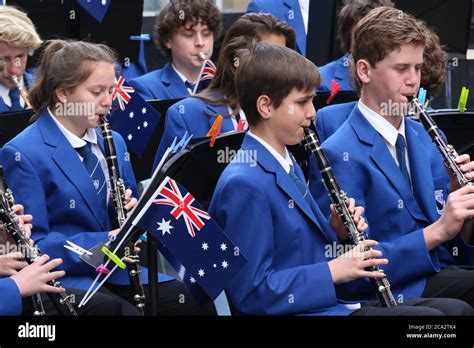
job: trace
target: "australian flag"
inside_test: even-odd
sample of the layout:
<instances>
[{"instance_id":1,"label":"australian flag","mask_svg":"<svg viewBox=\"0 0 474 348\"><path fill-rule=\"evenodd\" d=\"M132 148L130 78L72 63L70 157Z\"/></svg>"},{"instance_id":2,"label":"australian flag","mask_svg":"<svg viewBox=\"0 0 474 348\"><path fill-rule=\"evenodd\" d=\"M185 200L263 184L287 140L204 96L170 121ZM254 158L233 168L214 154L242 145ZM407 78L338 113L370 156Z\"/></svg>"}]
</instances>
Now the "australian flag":
<instances>
[{"instance_id":1,"label":"australian flag","mask_svg":"<svg viewBox=\"0 0 474 348\"><path fill-rule=\"evenodd\" d=\"M103 20L108 10L112 0L77 0L78 4L83 7L86 11L100 23L102 23Z\"/></svg>"},{"instance_id":2,"label":"australian flag","mask_svg":"<svg viewBox=\"0 0 474 348\"><path fill-rule=\"evenodd\" d=\"M196 84L193 92L194 94L208 87L213 79L216 73L217 68L214 63L210 60L206 59L203 64L199 75L198 83Z\"/></svg>"},{"instance_id":3,"label":"australian flag","mask_svg":"<svg viewBox=\"0 0 474 348\"><path fill-rule=\"evenodd\" d=\"M118 81L112 96L114 103L109 119L112 129L121 134L125 140L128 148L138 156L142 155L158 123L160 114L150 105L131 87L126 85L125 79L121 76Z\"/></svg>"},{"instance_id":4,"label":"australian flag","mask_svg":"<svg viewBox=\"0 0 474 348\"><path fill-rule=\"evenodd\" d=\"M240 271L247 261L240 251L211 218L209 214L204 210L190 193L171 178L166 177L154 194L144 209L144 213L137 225L155 235L159 242L181 263L185 270L185 283L193 285L198 284L211 299L215 299L226 287L231 279Z\"/></svg>"}]
</instances>

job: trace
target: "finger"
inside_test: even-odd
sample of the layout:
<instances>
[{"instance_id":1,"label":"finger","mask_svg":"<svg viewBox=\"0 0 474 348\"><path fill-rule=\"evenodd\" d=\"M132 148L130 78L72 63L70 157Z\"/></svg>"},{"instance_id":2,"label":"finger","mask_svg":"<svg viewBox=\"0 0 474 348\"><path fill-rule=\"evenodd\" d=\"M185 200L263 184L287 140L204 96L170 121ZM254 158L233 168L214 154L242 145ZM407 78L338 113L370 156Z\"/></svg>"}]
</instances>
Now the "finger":
<instances>
[{"instance_id":1,"label":"finger","mask_svg":"<svg viewBox=\"0 0 474 348\"><path fill-rule=\"evenodd\" d=\"M359 250L363 251L368 248L373 247L377 245L378 245L378 243L377 241L368 239L361 242L358 246Z\"/></svg>"},{"instance_id":2,"label":"finger","mask_svg":"<svg viewBox=\"0 0 474 348\"><path fill-rule=\"evenodd\" d=\"M23 215L24 211L24 207L20 204L16 204L12 206L12 211L17 215Z\"/></svg>"},{"instance_id":3,"label":"finger","mask_svg":"<svg viewBox=\"0 0 474 348\"><path fill-rule=\"evenodd\" d=\"M364 252L364 260L370 259L373 258L378 258L382 257L382 252L378 250L372 249L371 250Z\"/></svg>"},{"instance_id":4,"label":"finger","mask_svg":"<svg viewBox=\"0 0 474 348\"><path fill-rule=\"evenodd\" d=\"M125 199L128 200L131 198L132 194L132 190L130 189L126 189L125 194Z\"/></svg>"},{"instance_id":5,"label":"finger","mask_svg":"<svg viewBox=\"0 0 474 348\"><path fill-rule=\"evenodd\" d=\"M14 275L18 273L19 272L15 269L11 268L7 268L3 270L2 275L6 276L4 277L9 277Z\"/></svg>"},{"instance_id":6,"label":"finger","mask_svg":"<svg viewBox=\"0 0 474 348\"><path fill-rule=\"evenodd\" d=\"M21 221L22 219L22 222L26 224L27 223L31 222L33 220L33 216L31 214L28 214L24 215L19 215L20 219Z\"/></svg>"},{"instance_id":7,"label":"finger","mask_svg":"<svg viewBox=\"0 0 474 348\"><path fill-rule=\"evenodd\" d=\"M47 273L46 281L48 282L50 281L59 279L65 276L66 272L62 270L60 271L55 271Z\"/></svg>"},{"instance_id":8,"label":"finger","mask_svg":"<svg viewBox=\"0 0 474 348\"><path fill-rule=\"evenodd\" d=\"M363 274L364 277L371 278L381 278L385 277L385 273L381 272L373 271L364 271Z\"/></svg>"},{"instance_id":9,"label":"finger","mask_svg":"<svg viewBox=\"0 0 474 348\"><path fill-rule=\"evenodd\" d=\"M43 254L41 257L36 260L33 264L35 264L40 266L46 264L49 260L50 259L48 255L47 254Z\"/></svg>"},{"instance_id":10,"label":"finger","mask_svg":"<svg viewBox=\"0 0 474 348\"><path fill-rule=\"evenodd\" d=\"M354 214L355 210L355 200L352 198L350 198L349 201L349 207L348 207L351 214Z\"/></svg>"},{"instance_id":11,"label":"finger","mask_svg":"<svg viewBox=\"0 0 474 348\"><path fill-rule=\"evenodd\" d=\"M361 267L364 269L375 266L380 266L388 264L388 259L383 259L377 258L379 259L368 259L364 261L361 263Z\"/></svg>"},{"instance_id":12,"label":"finger","mask_svg":"<svg viewBox=\"0 0 474 348\"><path fill-rule=\"evenodd\" d=\"M49 285L45 285L43 288L43 292L54 293L61 293L65 292L65 289L61 287L57 287Z\"/></svg>"},{"instance_id":13,"label":"finger","mask_svg":"<svg viewBox=\"0 0 474 348\"><path fill-rule=\"evenodd\" d=\"M44 265L45 270L49 272L50 271L57 267L63 263L63 260L61 258L58 258L54 259Z\"/></svg>"},{"instance_id":14,"label":"finger","mask_svg":"<svg viewBox=\"0 0 474 348\"><path fill-rule=\"evenodd\" d=\"M455 161L456 163L461 164L465 164L470 162L470 156L467 154L463 154L459 156L455 159Z\"/></svg>"},{"instance_id":15,"label":"finger","mask_svg":"<svg viewBox=\"0 0 474 348\"><path fill-rule=\"evenodd\" d=\"M125 209L127 210L131 210L135 205L137 203L137 199L135 198L131 198L129 202L125 205Z\"/></svg>"},{"instance_id":16,"label":"finger","mask_svg":"<svg viewBox=\"0 0 474 348\"><path fill-rule=\"evenodd\" d=\"M17 260L23 260L23 254L20 252L12 252L2 256L3 257L9 258Z\"/></svg>"},{"instance_id":17,"label":"finger","mask_svg":"<svg viewBox=\"0 0 474 348\"><path fill-rule=\"evenodd\" d=\"M28 264L28 263L24 261L12 261L11 267L17 270L20 270L29 265Z\"/></svg>"},{"instance_id":18,"label":"finger","mask_svg":"<svg viewBox=\"0 0 474 348\"><path fill-rule=\"evenodd\" d=\"M136 254L140 252L142 250L138 247L134 247L134 253Z\"/></svg>"}]
</instances>

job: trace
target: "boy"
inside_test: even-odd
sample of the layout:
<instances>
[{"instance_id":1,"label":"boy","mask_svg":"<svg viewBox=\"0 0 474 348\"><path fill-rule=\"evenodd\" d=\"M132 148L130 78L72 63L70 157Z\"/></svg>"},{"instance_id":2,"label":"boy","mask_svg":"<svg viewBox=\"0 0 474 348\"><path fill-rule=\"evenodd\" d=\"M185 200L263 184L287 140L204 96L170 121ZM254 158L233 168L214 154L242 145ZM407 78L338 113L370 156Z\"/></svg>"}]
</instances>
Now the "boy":
<instances>
[{"instance_id":1,"label":"boy","mask_svg":"<svg viewBox=\"0 0 474 348\"><path fill-rule=\"evenodd\" d=\"M376 247L392 262L384 269L391 282L393 292L401 300L411 297L445 297L462 299L472 306L474 302L474 278L472 272L460 269L455 264L472 264L473 250L471 244L472 223L464 221L474 216L474 186L461 188L448 174L443 165L441 156L421 124L405 117L410 96L415 96L419 88L426 34L424 26L411 16L393 8L381 7L373 10L360 21L355 31L352 49L353 73L361 90L361 98L348 119L323 145L342 189L354 197L357 203L365 207L366 216L370 225L369 236L381 243ZM350 283L341 294L345 298L372 298L369 287L359 281ZM467 178L472 180L474 165L466 154L457 159ZM312 190L320 204L326 200L320 190Z\"/></svg>"},{"instance_id":2,"label":"boy","mask_svg":"<svg viewBox=\"0 0 474 348\"><path fill-rule=\"evenodd\" d=\"M136 89L145 100L156 99L161 100L183 98L191 94L198 79L203 62L199 56L200 52L204 53L208 59L212 56L214 40L220 35L222 24L222 15L211 0L188 1L180 0L172 2L163 8L157 17L155 29L155 42L165 57L171 60L161 69L156 70L130 81L130 85Z\"/></svg>"},{"instance_id":3,"label":"boy","mask_svg":"<svg viewBox=\"0 0 474 348\"><path fill-rule=\"evenodd\" d=\"M235 160L228 165L220 178L210 205L209 211L216 221L236 243L249 262L232 282L227 290L232 304L238 313L279 315L298 314L364 315L368 314L387 315L446 314L455 307L458 315L471 312L469 306L461 301L449 300L449 307L444 300L409 300L409 304L427 305L434 308L406 306L383 308L378 304L341 303L336 296L336 285L363 277L382 277L382 273L365 271L369 265L384 265L389 261L381 258L382 254L373 250L364 252L366 247L374 246L378 243L370 239L342 255L328 255L326 246L336 242L337 236L344 236L345 232L341 220L333 215L330 219L331 228L305 187L301 169L290 157L286 146L296 144L302 140L305 128L309 126L314 117L315 112L312 102L315 87L321 82L315 65L294 51L277 45L259 44L246 50L239 51L239 64L236 74L236 89L240 105L246 114L250 129ZM351 209L360 232L364 231L366 227L361 208L355 209L351 199Z\"/></svg>"},{"instance_id":4,"label":"boy","mask_svg":"<svg viewBox=\"0 0 474 348\"><path fill-rule=\"evenodd\" d=\"M21 110L25 108L25 101L21 96L16 84L12 81L12 77L16 76L21 87L26 91L32 82L32 75L25 71L28 59L41 44L42 42L35 29L33 24L26 14L11 6L0 6L0 55L3 59L3 67L0 67L0 112L15 111Z\"/></svg>"}]
</instances>

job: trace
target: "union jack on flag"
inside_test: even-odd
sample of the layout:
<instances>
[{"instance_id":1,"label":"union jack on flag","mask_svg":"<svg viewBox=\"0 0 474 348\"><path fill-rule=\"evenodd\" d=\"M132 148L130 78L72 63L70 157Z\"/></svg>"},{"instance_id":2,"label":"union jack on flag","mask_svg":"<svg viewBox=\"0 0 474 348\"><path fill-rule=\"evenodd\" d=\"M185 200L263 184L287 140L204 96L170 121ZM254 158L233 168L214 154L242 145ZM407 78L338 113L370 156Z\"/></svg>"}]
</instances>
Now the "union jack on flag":
<instances>
[{"instance_id":1,"label":"union jack on flag","mask_svg":"<svg viewBox=\"0 0 474 348\"><path fill-rule=\"evenodd\" d=\"M160 114L136 92L132 87L128 86L126 80L121 75L116 84L112 97L114 101L109 119L112 129L121 134L127 144L127 148L140 157L145 150L150 139L153 135L160 116Z\"/></svg>"},{"instance_id":2,"label":"union jack on flag","mask_svg":"<svg viewBox=\"0 0 474 348\"><path fill-rule=\"evenodd\" d=\"M140 213L142 217L138 217L137 226L153 234L162 246L160 249L175 268L180 276L194 295L197 286L202 290L212 299L216 298L247 262L237 246L233 243L187 190L171 178L166 177L152 194ZM185 272L181 272L184 266Z\"/></svg>"},{"instance_id":3,"label":"union jack on flag","mask_svg":"<svg viewBox=\"0 0 474 348\"><path fill-rule=\"evenodd\" d=\"M116 84L116 85L112 95L112 99L115 100L117 97L120 107L120 108L123 112L126 109L125 104L128 104L131 98L130 94L127 93L133 93L135 92L134 88L133 88L129 86L123 86L125 80L123 76L121 76Z\"/></svg>"},{"instance_id":4,"label":"union jack on flag","mask_svg":"<svg viewBox=\"0 0 474 348\"><path fill-rule=\"evenodd\" d=\"M201 218L208 220L210 219L210 215L204 210L197 208L192 205L195 200L193 196L188 192L183 196L175 181L170 179L165 187L163 187L158 195L164 198L160 199L156 199L152 204L161 204L171 206L173 207L171 214L176 220L183 217L185 221L187 230L190 236L194 238L196 235L194 227L199 231L203 228L205 224Z\"/></svg>"},{"instance_id":5,"label":"union jack on flag","mask_svg":"<svg viewBox=\"0 0 474 348\"><path fill-rule=\"evenodd\" d=\"M198 83L196 84L193 92L194 94L208 87L215 76L217 68L216 66L211 60L207 59L208 60L205 60L201 68L201 70L199 76Z\"/></svg>"}]
</instances>

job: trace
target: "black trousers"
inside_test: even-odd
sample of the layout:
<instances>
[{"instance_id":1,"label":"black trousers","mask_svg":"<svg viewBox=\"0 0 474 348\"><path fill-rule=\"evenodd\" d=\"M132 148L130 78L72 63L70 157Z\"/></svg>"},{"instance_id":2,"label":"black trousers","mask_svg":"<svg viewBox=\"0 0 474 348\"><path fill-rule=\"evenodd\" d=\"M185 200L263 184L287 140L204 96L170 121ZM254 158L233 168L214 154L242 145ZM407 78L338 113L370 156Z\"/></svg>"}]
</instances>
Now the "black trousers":
<instances>
[{"instance_id":1,"label":"black trousers","mask_svg":"<svg viewBox=\"0 0 474 348\"><path fill-rule=\"evenodd\" d=\"M463 269L456 266L450 266L428 277L422 297L439 298L437 297L450 298L454 298L462 300L474 307L474 270Z\"/></svg>"},{"instance_id":2,"label":"black trousers","mask_svg":"<svg viewBox=\"0 0 474 348\"><path fill-rule=\"evenodd\" d=\"M201 305L196 302L182 281L175 280L174 280L158 284L158 295L157 314L160 315L216 315L215 307L212 301ZM107 288L115 294L126 300L130 303L133 303L132 292L130 286L124 286L107 284ZM151 313L148 301L146 301L145 310L145 315L150 315ZM149 299L149 289L148 285L144 285L144 290L146 298Z\"/></svg>"},{"instance_id":3,"label":"black trousers","mask_svg":"<svg viewBox=\"0 0 474 348\"><path fill-rule=\"evenodd\" d=\"M106 289L102 289L92 297L92 299L84 306L80 308L77 307L85 294L85 291L81 290L68 288L67 293L73 296L73 304L78 315L84 315L88 316L99 315L124 316L137 316L141 314L133 305ZM57 309L50 297L46 294L42 292L41 297L46 315L62 315ZM34 309L30 296L22 299L23 308L22 311L22 315L33 315ZM59 296L53 295L55 298L59 299ZM67 312L65 305L63 309Z\"/></svg>"},{"instance_id":4,"label":"black trousers","mask_svg":"<svg viewBox=\"0 0 474 348\"><path fill-rule=\"evenodd\" d=\"M380 316L445 316L443 315L453 316L474 315L474 310L465 302L457 299L447 298L414 298L405 301L401 304L394 307L386 308L381 305L379 301L370 301L363 303L361 309L355 311L350 315L357 316L371 315Z\"/></svg>"}]
</instances>

